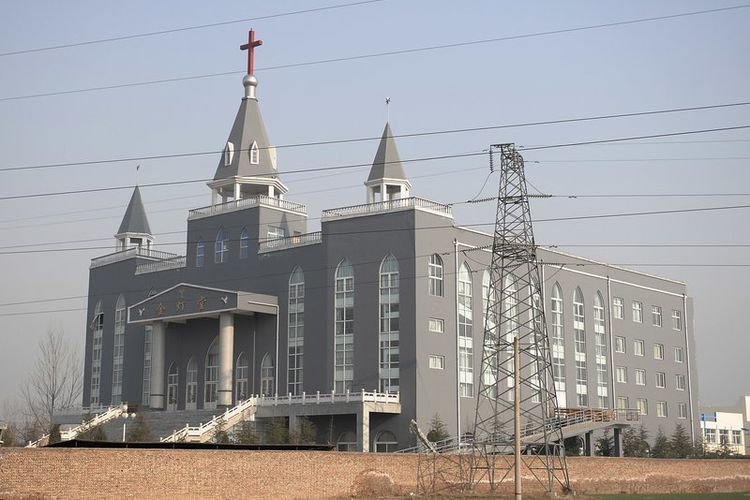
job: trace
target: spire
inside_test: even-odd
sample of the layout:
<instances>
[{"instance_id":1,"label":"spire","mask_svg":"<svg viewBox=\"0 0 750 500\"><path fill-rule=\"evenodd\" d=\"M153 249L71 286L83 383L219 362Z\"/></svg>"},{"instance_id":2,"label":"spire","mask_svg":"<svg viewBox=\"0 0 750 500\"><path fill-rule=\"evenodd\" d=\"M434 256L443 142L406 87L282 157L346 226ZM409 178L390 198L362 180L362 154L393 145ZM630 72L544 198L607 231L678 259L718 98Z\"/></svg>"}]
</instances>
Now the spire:
<instances>
[{"instance_id":1,"label":"spire","mask_svg":"<svg viewBox=\"0 0 750 500\"><path fill-rule=\"evenodd\" d=\"M374 202L379 194L381 201L396 198L408 197L411 185L405 174L390 126L388 121L385 126L368 178L365 184L368 189L368 203Z\"/></svg>"},{"instance_id":2,"label":"spire","mask_svg":"<svg viewBox=\"0 0 750 500\"><path fill-rule=\"evenodd\" d=\"M118 249L126 249L135 246L141 247L145 242L149 249L153 238L141 197L139 188L137 185L134 190L115 238L116 238Z\"/></svg>"}]
</instances>

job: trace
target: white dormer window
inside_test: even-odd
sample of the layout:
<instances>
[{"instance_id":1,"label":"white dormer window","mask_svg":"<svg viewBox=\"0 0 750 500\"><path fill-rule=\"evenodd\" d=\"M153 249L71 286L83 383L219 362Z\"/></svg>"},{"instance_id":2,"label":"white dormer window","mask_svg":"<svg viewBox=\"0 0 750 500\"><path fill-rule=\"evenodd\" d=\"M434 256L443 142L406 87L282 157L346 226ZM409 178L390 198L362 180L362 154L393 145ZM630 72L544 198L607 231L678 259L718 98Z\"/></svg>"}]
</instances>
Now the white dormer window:
<instances>
[{"instance_id":1,"label":"white dormer window","mask_svg":"<svg viewBox=\"0 0 750 500\"><path fill-rule=\"evenodd\" d=\"M259 150L258 146L256 142L253 142L249 152L250 156L250 163L253 164L258 164L259 162Z\"/></svg>"},{"instance_id":2,"label":"white dormer window","mask_svg":"<svg viewBox=\"0 0 750 500\"><path fill-rule=\"evenodd\" d=\"M224 151L224 166L230 166L232 162L233 158L234 150L233 144L231 142L227 142L227 144Z\"/></svg>"}]
</instances>

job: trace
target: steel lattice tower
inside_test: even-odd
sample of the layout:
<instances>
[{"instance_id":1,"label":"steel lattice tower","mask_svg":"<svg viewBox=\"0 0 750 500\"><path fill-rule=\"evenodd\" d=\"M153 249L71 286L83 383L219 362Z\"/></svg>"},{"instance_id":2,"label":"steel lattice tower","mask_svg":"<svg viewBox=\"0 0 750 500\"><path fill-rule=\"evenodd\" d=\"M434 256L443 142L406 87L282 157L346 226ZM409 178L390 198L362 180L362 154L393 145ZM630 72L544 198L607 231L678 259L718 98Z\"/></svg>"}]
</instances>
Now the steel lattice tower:
<instances>
[{"instance_id":1,"label":"steel lattice tower","mask_svg":"<svg viewBox=\"0 0 750 500\"><path fill-rule=\"evenodd\" d=\"M550 344L546 330L542 295L523 160L513 144L499 144L490 147L490 164L492 169L494 154L500 153L501 170L490 273L490 285L487 291L481 371L475 418L474 445L475 456L471 470L471 484L488 483L491 489L512 474L514 464L514 338L520 341L520 404L521 442L523 470L528 470L550 495L557 489L570 490L561 429L557 424L558 409L553 377Z\"/></svg>"}]
</instances>

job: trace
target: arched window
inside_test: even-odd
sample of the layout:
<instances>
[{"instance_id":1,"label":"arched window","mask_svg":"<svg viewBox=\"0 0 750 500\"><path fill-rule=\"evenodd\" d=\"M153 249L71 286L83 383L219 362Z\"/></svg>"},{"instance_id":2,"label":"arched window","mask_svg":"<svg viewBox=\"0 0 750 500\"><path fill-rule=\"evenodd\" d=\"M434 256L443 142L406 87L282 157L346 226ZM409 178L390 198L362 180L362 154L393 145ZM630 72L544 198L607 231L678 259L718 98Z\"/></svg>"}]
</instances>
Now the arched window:
<instances>
[{"instance_id":1,"label":"arched window","mask_svg":"<svg viewBox=\"0 0 750 500\"><path fill-rule=\"evenodd\" d=\"M587 386L587 371L586 348L585 321L585 311L583 294L579 286L575 289L573 302L574 306L574 313L573 322L575 346L576 376L576 383L577 405L581 407L589 406Z\"/></svg>"},{"instance_id":2,"label":"arched window","mask_svg":"<svg viewBox=\"0 0 750 500\"><path fill-rule=\"evenodd\" d=\"M392 432L386 430L378 433L375 439L375 452L393 452L397 450L398 446L398 442L395 436Z\"/></svg>"},{"instance_id":3,"label":"arched window","mask_svg":"<svg viewBox=\"0 0 750 500\"><path fill-rule=\"evenodd\" d=\"M356 437L355 432L347 431L340 434L336 442L337 446L337 451L356 451Z\"/></svg>"},{"instance_id":4,"label":"arched window","mask_svg":"<svg viewBox=\"0 0 750 500\"><path fill-rule=\"evenodd\" d=\"M143 376L142 401L142 406L149 407L150 405L150 395L151 373L151 358L152 336L152 326L146 325L144 328L144 353Z\"/></svg>"},{"instance_id":5,"label":"arched window","mask_svg":"<svg viewBox=\"0 0 750 500\"><path fill-rule=\"evenodd\" d=\"M273 360L270 355L271 354L266 353L263 358L261 364L261 394L265 396L271 396L275 394L275 376Z\"/></svg>"},{"instance_id":6,"label":"arched window","mask_svg":"<svg viewBox=\"0 0 750 500\"><path fill-rule=\"evenodd\" d=\"M178 397L179 375L179 369L176 363L172 362L168 370L167 385L167 411L173 411L178 409Z\"/></svg>"},{"instance_id":7,"label":"arched window","mask_svg":"<svg viewBox=\"0 0 750 500\"><path fill-rule=\"evenodd\" d=\"M249 237L247 229L243 227L240 237L240 248L239 259L246 259L249 254Z\"/></svg>"},{"instance_id":8,"label":"arched window","mask_svg":"<svg viewBox=\"0 0 750 500\"><path fill-rule=\"evenodd\" d=\"M551 300L551 322L552 326L551 337L552 361L554 382L559 407L566 407L565 349L564 326L564 318L563 313L564 309L563 296L559 283L555 283L552 289Z\"/></svg>"},{"instance_id":9,"label":"arched window","mask_svg":"<svg viewBox=\"0 0 750 500\"><path fill-rule=\"evenodd\" d=\"M218 372L219 352L217 339L215 338L208 349L205 360L204 385L204 409L212 409L216 408L217 402L218 378Z\"/></svg>"},{"instance_id":10,"label":"arched window","mask_svg":"<svg viewBox=\"0 0 750 500\"><path fill-rule=\"evenodd\" d=\"M303 388L303 364L304 342L304 274L300 268L296 267L290 276L288 289L288 392L294 395L301 395Z\"/></svg>"},{"instance_id":11,"label":"arched window","mask_svg":"<svg viewBox=\"0 0 750 500\"><path fill-rule=\"evenodd\" d=\"M595 346L597 378L597 388L598 406L601 408L608 408L609 399L608 398L607 355L604 302L601 292L597 291L593 301Z\"/></svg>"},{"instance_id":12,"label":"arched window","mask_svg":"<svg viewBox=\"0 0 750 500\"><path fill-rule=\"evenodd\" d=\"M112 391L111 404L115 405L122 403L122 391L123 372L125 339L125 325L126 319L125 314L125 300L123 295L120 295L116 303L114 315L114 334Z\"/></svg>"},{"instance_id":13,"label":"arched window","mask_svg":"<svg viewBox=\"0 0 750 500\"><path fill-rule=\"evenodd\" d=\"M197 398L198 376L197 364L194 358L192 356L187 363L186 378L186 398L185 409L190 410L197 409Z\"/></svg>"},{"instance_id":14,"label":"arched window","mask_svg":"<svg viewBox=\"0 0 750 500\"><path fill-rule=\"evenodd\" d=\"M228 251L229 233L224 228L220 228L217 234L215 242L215 263L222 263L226 261L228 256Z\"/></svg>"},{"instance_id":15,"label":"arched window","mask_svg":"<svg viewBox=\"0 0 750 500\"><path fill-rule=\"evenodd\" d=\"M473 337L472 333L473 323L472 296L472 280L471 271L467 264L463 263L459 270L458 281L459 348L459 392L461 397L474 397L473 384Z\"/></svg>"},{"instance_id":16,"label":"arched window","mask_svg":"<svg viewBox=\"0 0 750 500\"><path fill-rule=\"evenodd\" d=\"M516 279L513 275L506 275L504 281L501 296L505 297L502 305L504 312L504 320L505 340L507 345L504 366L508 373L514 373L514 366L513 349L512 344L515 338L523 336L519 330L518 301L518 293ZM514 380L511 375L506 378L507 387L510 388L514 387ZM507 390L507 400L512 401L514 397L514 390Z\"/></svg>"},{"instance_id":17,"label":"arched window","mask_svg":"<svg viewBox=\"0 0 750 500\"><path fill-rule=\"evenodd\" d=\"M243 351L238 357L236 362L235 379L235 402L238 403L248 398L248 358Z\"/></svg>"},{"instance_id":18,"label":"arched window","mask_svg":"<svg viewBox=\"0 0 750 500\"><path fill-rule=\"evenodd\" d=\"M203 267L205 263L205 241L199 240L196 245L196 254L195 267Z\"/></svg>"},{"instance_id":19,"label":"arched window","mask_svg":"<svg viewBox=\"0 0 750 500\"><path fill-rule=\"evenodd\" d=\"M100 399L101 365L104 317L101 300L97 302L94 311L94 316L91 323L92 333L92 365L90 395L90 407L96 407L101 404Z\"/></svg>"},{"instance_id":20,"label":"arched window","mask_svg":"<svg viewBox=\"0 0 750 500\"><path fill-rule=\"evenodd\" d=\"M234 146L232 142L227 142L224 152L224 166L230 166L232 162L234 153Z\"/></svg>"},{"instance_id":21,"label":"arched window","mask_svg":"<svg viewBox=\"0 0 750 500\"><path fill-rule=\"evenodd\" d=\"M493 288L491 292L491 276L489 270L484 270L482 277L482 317L485 330L483 352L482 376L484 385L489 388L487 396L491 398L495 398L497 394L496 386L498 362L495 350L495 344L494 339L497 334L497 298Z\"/></svg>"},{"instance_id":22,"label":"arched window","mask_svg":"<svg viewBox=\"0 0 750 500\"><path fill-rule=\"evenodd\" d=\"M379 293L379 333L380 353L379 388L381 392L395 393L399 391L399 357L400 353L399 342L400 321L399 302L399 268L398 261L390 254L383 259L380 268Z\"/></svg>"},{"instance_id":23,"label":"arched window","mask_svg":"<svg viewBox=\"0 0 750 500\"><path fill-rule=\"evenodd\" d=\"M443 277L443 262L441 258L438 254L432 254L429 259L428 269L429 283L429 294L432 296L444 296Z\"/></svg>"},{"instance_id":24,"label":"arched window","mask_svg":"<svg viewBox=\"0 0 750 500\"><path fill-rule=\"evenodd\" d=\"M258 143L254 141L249 150L250 162L252 164L258 164L259 162L259 149L257 144Z\"/></svg>"},{"instance_id":25,"label":"arched window","mask_svg":"<svg viewBox=\"0 0 750 500\"><path fill-rule=\"evenodd\" d=\"M353 347L354 325L354 298L353 269L349 260L345 259L338 264L335 274L335 368L334 372L335 392L342 393L350 389L353 378Z\"/></svg>"}]
</instances>

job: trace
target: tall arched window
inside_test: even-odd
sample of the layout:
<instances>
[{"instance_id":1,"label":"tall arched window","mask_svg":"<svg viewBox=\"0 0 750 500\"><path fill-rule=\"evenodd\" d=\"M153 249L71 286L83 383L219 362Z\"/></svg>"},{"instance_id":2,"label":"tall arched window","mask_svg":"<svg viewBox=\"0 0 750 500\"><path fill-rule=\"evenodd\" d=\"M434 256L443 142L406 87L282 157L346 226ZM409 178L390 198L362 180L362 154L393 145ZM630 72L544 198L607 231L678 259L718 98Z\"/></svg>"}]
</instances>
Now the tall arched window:
<instances>
[{"instance_id":1,"label":"tall arched window","mask_svg":"<svg viewBox=\"0 0 750 500\"><path fill-rule=\"evenodd\" d=\"M234 146L232 142L227 142L224 152L224 166L230 166L232 162L233 158L234 150Z\"/></svg>"},{"instance_id":2,"label":"tall arched window","mask_svg":"<svg viewBox=\"0 0 750 500\"><path fill-rule=\"evenodd\" d=\"M168 370L167 383L167 411L173 411L178 409L178 397L179 375L179 369L176 363L172 362Z\"/></svg>"},{"instance_id":3,"label":"tall arched window","mask_svg":"<svg viewBox=\"0 0 750 500\"><path fill-rule=\"evenodd\" d=\"M142 401L142 406L149 407L150 405L150 395L151 373L151 358L152 336L152 326L148 325L144 327L144 353L143 376Z\"/></svg>"},{"instance_id":4,"label":"tall arched window","mask_svg":"<svg viewBox=\"0 0 750 500\"><path fill-rule=\"evenodd\" d=\"M236 362L235 379L235 402L237 403L248 398L248 359L245 353L243 351L238 357Z\"/></svg>"},{"instance_id":5,"label":"tall arched window","mask_svg":"<svg viewBox=\"0 0 750 500\"><path fill-rule=\"evenodd\" d=\"M428 269L429 285L429 294L433 296L444 296L443 277L443 262L441 258L438 254L432 254L429 259Z\"/></svg>"},{"instance_id":6,"label":"tall arched window","mask_svg":"<svg viewBox=\"0 0 750 500\"><path fill-rule=\"evenodd\" d=\"M217 402L218 378L218 372L219 352L217 339L215 338L208 349L205 360L204 389L204 409L212 409L216 408Z\"/></svg>"},{"instance_id":7,"label":"tall arched window","mask_svg":"<svg viewBox=\"0 0 750 500\"><path fill-rule=\"evenodd\" d=\"M92 333L92 365L90 395L90 406L95 407L101 405L100 398L101 366L103 329L104 323L104 317L101 300L97 302L94 311L94 316L91 323Z\"/></svg>"},{"instance_id":8,"label":"tall arched window","mask_svg":"<svg viewBox=\"0 0 750 500\"><path fill-rule=\"evenodd\" d=\"M196 245L196 256L195 267L203 267L205 263L205 243L203 240L199 240Z\"/></svg>"},{"instance_id":9,"label":"tall arched window","mask_svg":"<svg viewBox=\"0 0 750 500\"><path fill-rule=\"evenodd\" d=\"M559 283L555 283L552 290L551 299L551 316L552 321L551 342L553 374L555 387L559 407L566 407L565 349L564 326L564 306L562 290Z\"/></svg>"},{"instance_id":10,"label":"tall arched window","mask_svg":"<svg viewBox=\"0 0 750 500\"><path fill-rule=\"evenodd\" d=\"M398 447L398 443L396 437L392 432L386 430L378 433L375 439L375 452L392 452L396 451Z\"/></svg>"},{"instance_id":11,"label":"tall arched window","mask_svg":"<svg viewBox=\"0 0 750 500\"><path fill-rule=\"evenodd\" d=\"M485 331L484 337L482 375L484 385L490 389L487 394L490 398L495 398L497 394L496 387L498 362L495 353L495 341L493 340L498 333L497 328L497 316L496 312L497 306L496 302L497 298L493 287L491 291L491 276L489 270L485 270L482 275L482 314Z\"/></svg>"},{"instance_id":12,"label":"tall arched window","mask_svg":"<svg viewBox=\"0 0 750 500\"><path fill-rule=\"evenodd\" d=\"M335 274L335 367L334 371L335 391L341 393L351 389L353 377L353 347L354 325L354 299L353 268L348 259L344 259L337 267Z\"/></svg>"},{"instance_id":13,"label":"tall arched window","mask_svg":"<svg viewBox=\"0 0 750 500\"><path fill-rule=\"evenodd\" d=\"M187 363L186 378L186 400L185 409L190 410L197 409L197 399L198 373L197 364L194 358L192 356Z\"/></svg>"},{"instance_id":14,"label":"tall arched window","mask_svg":"<svg viewBox=\"0 0 750 500\"><path fill-rule=\"evenodd\" d=\"M258 164L259 162L259 148L257 144L258 143L254 141L250 148L249 152L250 162L252 164Z\"/></svg>"},{"instance_id":15,"label":"tall arched window","mask_svg":"<svg viewBox=\"0 0 750 500\"><path fill-rule=\"evenodd\" d=\"M514 363L512 343L516 337L521 337L521 333L519 329L518 302L518 293L516 279L513 275L506 275L504 281L502 295L506 296L502 305L504 312L501 321L504 320L505 339L508 346L506 349L506 360L504 365L510 374L514 372ZM506 378L507 387L512 388L514 385L514 380L512 376ZM514 391L508 389L507 394L507 399L512 402L514 395Z\"/></svg>"},{"instance_id":16,"label":"tall arched window","mask_svg":"<svg viewBox=\"0 0 750 500\"><path fill-rule=\"evenodd\" d=\"M473 334L472 283L471 270L465 262L459 270L458 283L459 347L459 392L461 397L474 397L473 384Z\"/></svg>"},{"instance_id":17,"label":"tall arched window","mask_svg":"<svg viewBox=\"0 0 750 500\"><path fill-rule=\"evenodd\" d=\"M381 392L395 393L399 391L399 359L400 351L399 342L400 320L399 301L399 267L398 262L393 255L388 255L383 260L380 267L379 292L379 342L380 346L379 373L379 388Z\"/></svg>"},{"instance_id":18,"label":"tall arched window","mask_svg":"<svg viewBox=\"0 0 750 500\"><path fill-rule=\"evenodd\" d=\"M226 261L228 257L228 252L229 232L223 228L220 228L217 233L215 244L215 263L222 263Z\"/></svg>"},{"instance_id":19,"label":"tall arched window","mask_svg":"<svg viewBox=\"0 0 750 500\"><path fill-rule=\"evenodd\" d=\"M122 390L125 338L125 324L126 320L125 313L125 301L124 296L120 295L116 303L114 315L114 336L113 359L112 395L111 404L115 405L122 403Z\"/></svg>"},{"instance_id":20,"label":"tall arched window","mask_svg":"<svg viewBox=\"0 0 750 500\"><path fill-rule=\"evenodd\" d=\"M604 303L601 293L598 290L593 301L594 316L595 351L596 355L597 385L598 406L601 408L608 408L609 399L608 399L607 354Z\"/></svg>"},{"instance_id":21,"label":"tall arched window","mask_svg":"<svg viewBox=\"0 0 750 500\"><path fill-rule=\"evenodd\" d=\"M246 259L249 254L249 237L247 229L243 227L240 237L240 248L239 259Z\"/></svg>"},{"instance_id":22,"label":"tall arched window","mask_svg":"<svg viewBox=\"0 0 750 500\"><path fill-rule=\"evenodd\" d=\"M300 268L296 267L289 278L288 297L288 392L294 395L301 395L303 388L303 364L304 342L304 274Z\"/></svg>"},{"instance_id":23,"label":"tall arched window","mask_svg":"<svg viewBox=\"0 0 750 500\"><path fill-rule=\"evenodd\" d=\"M261 364L261 394L265 396L271 396L275 394L275 376L273 360L270 354L266 353L263 358Z\"/></svg>"},{"instance_id":24,"label":"tall arched window","mask_svg":"<svg viewBox=\"0 0 750 500\"><path fill-rule=\"evenodd\" d=\"M585 407L589 405L587 386L587 370L586 347L585 322L585 310L583 294L579 286L574 293L574 313L573 322L575 346L576 378L576 383L577 405L580 407Z\"/></svg>"}]
</instances>

